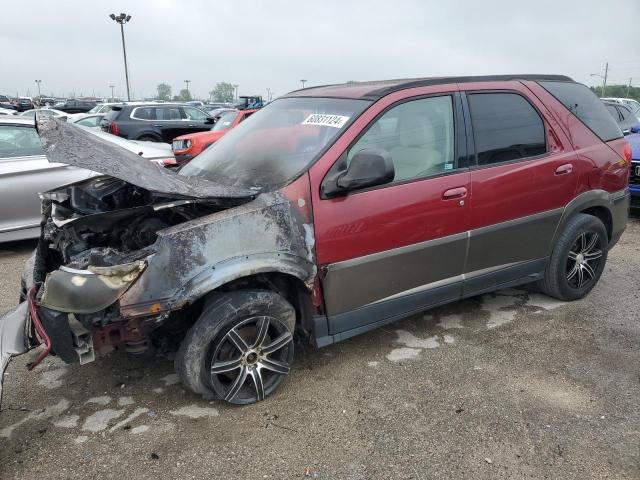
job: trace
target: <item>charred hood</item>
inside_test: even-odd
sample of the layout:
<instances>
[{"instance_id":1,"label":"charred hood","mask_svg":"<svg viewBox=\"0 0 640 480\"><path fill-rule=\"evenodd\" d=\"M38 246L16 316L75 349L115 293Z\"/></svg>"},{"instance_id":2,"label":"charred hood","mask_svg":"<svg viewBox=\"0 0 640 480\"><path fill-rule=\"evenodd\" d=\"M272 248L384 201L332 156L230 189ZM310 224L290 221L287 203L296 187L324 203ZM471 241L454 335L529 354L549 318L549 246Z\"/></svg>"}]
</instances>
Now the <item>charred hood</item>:
<instances>
[{"instance_id":1,"label":"charred hood","mask_svg":"<svg viewBox=\"0 0 640 480\"><path fill-rule=\"evenodd\" d=\"M111 176L145 189L151 192L165 194L175 197L205 199L215 198L226 199L248 199L256 196L256 192L247 189L222 185L197 177L179 175L122 148L62 120L39 116L36 120L36 127L39 134L49 162L58 162L90 170Z\"/></svg>"}]
</instances>

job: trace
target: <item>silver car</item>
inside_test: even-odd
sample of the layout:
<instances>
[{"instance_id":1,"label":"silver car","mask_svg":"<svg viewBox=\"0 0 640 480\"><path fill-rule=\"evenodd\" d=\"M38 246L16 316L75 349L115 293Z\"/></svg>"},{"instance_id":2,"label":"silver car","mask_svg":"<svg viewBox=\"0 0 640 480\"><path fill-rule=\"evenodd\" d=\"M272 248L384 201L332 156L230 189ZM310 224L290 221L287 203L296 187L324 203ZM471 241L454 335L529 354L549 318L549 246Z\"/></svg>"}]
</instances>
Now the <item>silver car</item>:
<instances>
[{"instance_id":1,"label":"silver car","mask_svg":"<svg viewBox=\"0 0 640 480\"><path fill-rule=\"evenodd\" d=\"M38 237L40 233L40 224L41 218L39 192L43 192L65 184L75 182L96 174L91 171L59 163L50 163L45 155L33 120L14 116L0 117L0 242L19 240ZM86 130L103 139L116 144L145 158L165 166L176 165L170 145L154 143L150 145L146 142L133 142L88 127Z\"/></svg>"},{"instance_id":2,"label":"silver car","mask_svg":"<svg viewBox=\"0 0 640 480\"><path fill-rule=\"evenodd\" d=\"M74 182L89 177L92 173L88 171L60 163L49 163L44 153L33 119L13 116L0 117L0 242L25 239L39 236L41 215L38 193L66 183Z\"/></svg>"}]
</instances>

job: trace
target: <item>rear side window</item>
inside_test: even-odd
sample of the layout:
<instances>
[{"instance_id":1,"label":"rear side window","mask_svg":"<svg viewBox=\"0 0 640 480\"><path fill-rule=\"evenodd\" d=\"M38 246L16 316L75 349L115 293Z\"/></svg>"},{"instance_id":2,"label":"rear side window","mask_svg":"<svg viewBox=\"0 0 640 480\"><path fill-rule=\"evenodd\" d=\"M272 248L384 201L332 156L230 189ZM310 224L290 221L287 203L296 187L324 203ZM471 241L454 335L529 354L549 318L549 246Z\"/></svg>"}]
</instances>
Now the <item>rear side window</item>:
<instances>
[{"instance_id":1,"label":"rear side window","mask_svg":"<svg viewBox=\"0 0 640 480\"><path fill-rule=\"evenodd\" d=\"M539 82L539 84L558 100L577 117L603 141L607 141L622 137L622 131L607 111L604 105L596 95L584 85L571 82Z\"/></svg>"},{"instance_id":2,"label":"rear side window","mask_svg":"<svg viewBox=\"0 0 640 480\"><path fill-rule=\"evenodd\" d=\"M540 116L533 106L521 95L513 93L476 93L468 96L478 162L479 165L487 165L526 158L543 154L547 151L544 124Z\"/></svg>"}]
</instances>

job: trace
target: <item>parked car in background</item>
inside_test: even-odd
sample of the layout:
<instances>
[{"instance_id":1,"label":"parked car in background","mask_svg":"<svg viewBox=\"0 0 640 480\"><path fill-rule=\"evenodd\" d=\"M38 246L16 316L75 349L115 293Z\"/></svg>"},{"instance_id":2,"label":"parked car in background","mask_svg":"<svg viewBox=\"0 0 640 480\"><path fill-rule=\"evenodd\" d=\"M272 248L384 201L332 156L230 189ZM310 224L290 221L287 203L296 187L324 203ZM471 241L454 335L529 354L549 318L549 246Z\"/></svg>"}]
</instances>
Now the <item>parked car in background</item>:
<instances>
[{"instance_id":1,"label":"parked car in background","mask_svg":"<svg viewBox=\"0 0 640 480\"><path fill-rule=\"evenodd\" d=\"M36 108L19 113L18 116L30 118L35 118L36 114L46 116L62 117L62 116L66 117L68 114L64 112L54 109L48 108Z\"/></svg>"},{"instance_id":2,"label":"parked car in background","mask_svg":"<svg viewBox=\"0 0 640 480\"><path fill-rule=\"evenodd\" d=\"M55 104L54 108L61 111L72 114L75 113L85 113L89 111L95 107L96 103L92 101L71 99L64 102Z\"/></svg>"},{"instance_id":3,"label":"parked car in background","mask_svg":"<svg viewBox=\"0 0 640 480\"><path fill-rule=\"evenodd\" d=\"M16 116L0 118L0 242L18 240L37 237L40 233L41 214L38 193L63 184L87 178L91 172L59 163L49 163L46 158L33 119Z\"/></svg>"},{"instance_id":4,"label":"parked car in background","mask_svg":"<svg viewBox=\"0 0 640 480\"><path fill-rule=\"evenodd\" d=\"M14 102L16 106L18 111L20 112L28 110L35 108L34 107L33 101L31 97L18 97Z\"/></svg>"},{"instance_id":5,"label":"parked car in background","mask_svg":"<svg viewBox=\"0 0 640 480\"><path fill-rule=\"evenodd\" d=\"M208 111L207 112L210 117L214 119L214 123L224 114L228 112L235 111L237 111L237 109L232 107L217 107L219 108L212 109Z\"/></svg>"},{"instance_id":6,"label":"parked car in background","mask_svg":"<svg viewBox=\"0 0 640 480\"><path fill-rule=\"evenodd\" d=\"M232 104L228 103L220 102L211 102L213 103L208 103L202 106L201 109L207 113L223 108L229 109L233 109L234 108Z\"/></svg>"},{"instance_id":7,"label":"parked car in background","mask_svg":"<svg viewBox=\"0 0 640 480\"><path fill-rule=\"evenodd\" d=\"M631 111L631 107L623 103L607 101L603 101L607 109L616 122L620 127L625 135L632 133L636 133L640 132L640 119Z\"/></svg>"},{"instance_id":8,"label":"parked car in background","mask_svg":"<svg viewBox=\"0 0 640 480\"><path fill-rule=\"evenodd\" d=\"M113 103L100 103L96 105L86 113L95 114L105 114L110 110L112 106L117 105L122 105L125 103L123 102L117 102Z\"/></svg>"},{"instance_id":9,"label":"parked car in background","mask_svg":"<svg viewBox=\"0 0 640 480\"><path fill-rule=\"evenodd\" d=\"M235 108L240 109L257 108L261 108L264 104L262 97L259 95L253 95L251 96L239 96L238 101L234 106Z\"/></svg>"},{"instance_id":10,"label":"parked car in background","mask_svg":"<svg viewBox=\"0 0 640 480\"><path fill-rule=\"evenodd\" d=\"M214 122L205 112L194 107L178 104L171 104L167 103L161 104L153 103L149 104L121 105L113 106L100 123L102 130L127 139L163 142L170 143L175 137L185 134L209 130Z\"/></svg>"},{"instance_id":11,"label":"parked car in background","mask_svg":"<svg viewBox=\"0 0 640 480\"><path fill-rule=\"evenodd\" d=\"M129 156L107 151L98 161L71 136L47 128L41 131L52 159L68 158L79 166L89 162L110 178L108 183L91 179L45 193L46 231L39 244L28 284L25 280L31 321L47 333L45 342L65 363L93 362L96 351L131 345L140 351L163 324L171 327L172 339L183 340L173 363L183 384L195 393L237 404L252 404L274 393L290 371L294 357L294 331L318 347L327 346L430 308L499 289L537 282L544 293L567 302L583 298L595 287L606 265L607 255L625 230L629 203L628 182L631 148L600 100L586 87L563 76L500 75L496 76L411 79L309 88L280 97L179 170L178 175L139 162L132 168ZM22 305L5 331L31 336L14 344L35 345L43 340L26 329L27 309ZM70 327L69 318L84 326L82 335Z\"/></svg>"},{"instance_id":12,"label":"parked car in background","mask_svg":"<svg viewBox=\"0 0 640 480\"><path fill-rule=\"evenodd\" d=\"M50 163L46 157L33 120L22 117L15 116L0 118L0 242L11 241L37 237L40 233L40 222L41 218L39 193L61 185L87 178L94 173L61 163ZM176 163L169 144L141 142L133 142L93 129L82 129L90 133L162 166L173 167Z\"/></svg>"},{"instance_id":13,"label":"parked car in background","mask_svg":"<svg viewBox=\"0 0 640 480\"><path fill-rule=\"evenodd\" d=\"M606 101L614 102L620 104L627 105L631 110L634 114L640 110L640 102L634 99L627 98L605 97L601 100Z\"/></svg>"},{"instance_id":14,"label":"parked car in background","mask_svg":"<svg viewBox=\"0 0 640 480\"><path fill-rule=\"evenodd\" d=\"M202 109L203 105L204 107L204 102L200 101L188 101L184 103L186 105Z\"/></svg>"},{"instance_id":15,"label":"parked car in background","mask_svg":"<svg viewBox=\"0 0 640 480\"><path fill-rule=\"evenodd\" d=\"M0 95L0 108L2 108L17 111L17 107L13 102L11 98L5 95Z\"/></svg>"},{"instance_id":16,"label":"parked car in background","mask_svg":"<svg viewBox=\"0 0 640 480\"><path fill-rule=\"evenodd\" d=\"M54 98L50 97L39 97L37 100L37 105L47 107L53 106L54 104L58 103Z\"/></svg>"},{"instance_id":17,"label":"parked car in background","mask_svg":"<svg viewBox=\"0 0 640 480\"><path fill-rule=\"evenodd\" d=\"M173 152L179 165L186 163L225 135L229 131L259 110L257 109L249 109L247 110L234 110L228 111L217 118L212 128L208 131L184 135L174 138L172 145Z\"/></svg>"},{"instance_id":18,"label":"parked car in background","mask_svg":"<svg viewBox=\"0 0 640 480\"><path fill-rule=\"evenodd\" d=\"M632 133L626 137L631 146L632 152L632 161L630 173L629 185L630 195L631 193L630 205L636 215L640 210L640 133Z\"/></svg>"}]
</instances>

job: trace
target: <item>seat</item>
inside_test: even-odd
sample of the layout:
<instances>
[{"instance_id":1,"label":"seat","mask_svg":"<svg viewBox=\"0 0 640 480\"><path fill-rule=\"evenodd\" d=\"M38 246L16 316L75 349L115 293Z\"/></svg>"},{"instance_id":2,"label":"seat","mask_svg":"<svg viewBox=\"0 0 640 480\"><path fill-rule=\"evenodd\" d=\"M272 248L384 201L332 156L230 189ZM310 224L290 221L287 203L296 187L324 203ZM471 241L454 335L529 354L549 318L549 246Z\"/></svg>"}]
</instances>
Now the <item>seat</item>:
<instances>
[{"instance_id":1,"label":"seat","mask_svg":"<svg viewBox=\"0 0 640 480\"><path fill-rule=\"evenodd\" d=\"M404 180L439 172L444 169L444 158L438 147L438 140L432 120L424 115L412 113L401 118L398 124L399 145L391 149L391 154L396 174L395 181Z\"/></svg>"}]
</instances>

